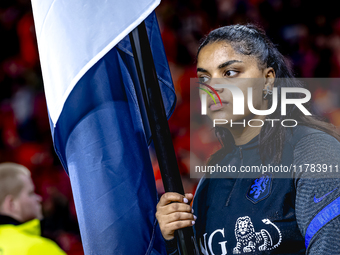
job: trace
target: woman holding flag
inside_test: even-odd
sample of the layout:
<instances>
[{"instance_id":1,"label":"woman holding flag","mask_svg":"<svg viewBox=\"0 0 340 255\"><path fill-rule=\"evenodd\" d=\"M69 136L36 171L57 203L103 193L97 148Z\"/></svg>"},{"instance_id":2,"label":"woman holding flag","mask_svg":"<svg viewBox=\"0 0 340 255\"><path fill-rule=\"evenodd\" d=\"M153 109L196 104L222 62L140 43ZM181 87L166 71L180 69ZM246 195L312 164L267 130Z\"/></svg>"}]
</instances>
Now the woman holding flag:
<instances>
[{"instance_id":1,"label":"woman holding flag","mask_svg":"<svg viewBox=\"0 0 340 255\"><path fill-rule=\"evenodd\" d=\"M268 116L253 114L245 104L244 115L233 116L232 97L229 90L222 88L215 88L216 95L222 100L220 105L208 104L207 114L211 119L256 120L265 124L260 126L241 126L219 125L215 127L215 132L223 147L209 158L208 165L232 165L239 169L243 166L277 165L290 166L299 170L286 173L264 173L256 177L241 173L223 178L202 178L197 189L192 209L189 203L193 198L192 194L181 195L176 193L165 193L158 202L156 216L170 255L178 253L176 240L174 236L175 230L194 225L197 243L202 254L339 254L340 226L340 184L338 171L340 147L339 136L330 125L306 115L296 105L288 105L286 115L281 114L281 87L300 88L301 84L293 78L293 74L282 55L261 29L253 25L232 25L213 30L203 41L198 50L197 57L197 74L202 83L212 86L216 82L215 77L236 85L246 97L248 87L253 88L252 102L255 109L264 111L272 108L274 95L278 97L278 108ZM285 119L293 119L299 124L292 128L274 124L272 120L281 121ZM246 85L239 80L247 80ZM278 95L272 92L277 89ZM298 98L295 93L292 97Z\"/></svg>"}]
</instances>

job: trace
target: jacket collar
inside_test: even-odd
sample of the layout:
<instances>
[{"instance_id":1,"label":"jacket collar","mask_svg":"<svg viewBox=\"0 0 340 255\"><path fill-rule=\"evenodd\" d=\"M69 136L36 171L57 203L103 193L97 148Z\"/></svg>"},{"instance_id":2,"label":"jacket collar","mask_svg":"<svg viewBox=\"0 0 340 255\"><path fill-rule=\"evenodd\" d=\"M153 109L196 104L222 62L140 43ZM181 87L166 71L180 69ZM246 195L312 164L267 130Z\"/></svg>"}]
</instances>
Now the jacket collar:
<instances>
[{"instance_id":1,"label":"jacket collar","mask_svg":"<svg viewBox=\"0 0 340 255\"><path fill-rule=\"evenodd\" d=\"M258 135L252 139L252 140L247 143L243 145L238 145L240 146L235 145L235 143L233 140L232 148L234 149L239 148L243 149L248 150L252 149L258 146L259 144L259 135Z\"/></svg>"},{"instance_id":2,"label":"jacket collar","mask_svg":"<svg viewBox=\"0 0 340 255\"><path fill-rule=\"evenodd\" d=\"M8 224L15 225L19 225L22 223L13 218L9 216L4 215L0 215L0 225Z\"/></svg>"},{"instance_id":3,"label":"jacket collar","mask_svg":"<svg viewBox=\"0 0 340 255\"><path fill-rule=\"evenodd\" d=\"M20 231L27 233L27 234L36 235L40 236L41 234L40 220L36 219L34 219L24 223L22 223L8 216L2 215L0 215L0 225L14 225Z\"/></svg>"}]
</instances>

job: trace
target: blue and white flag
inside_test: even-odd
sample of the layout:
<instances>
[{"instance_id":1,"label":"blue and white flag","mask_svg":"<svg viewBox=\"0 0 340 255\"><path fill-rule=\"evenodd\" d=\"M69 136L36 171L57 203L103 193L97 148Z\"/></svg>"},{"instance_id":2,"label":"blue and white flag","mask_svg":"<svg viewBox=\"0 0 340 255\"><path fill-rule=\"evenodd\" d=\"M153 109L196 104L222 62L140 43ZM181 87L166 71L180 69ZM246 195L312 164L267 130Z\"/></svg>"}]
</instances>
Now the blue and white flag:
<instances>
[{"instance_id":1,"label":"blue and white flag","mask_svg":"<svg viewBox=\"0 0 340 255\"><path fill-rule=\"evenodd\" d=\"M160 1L146 0L32 0L33 11L42 71L52 133L55 149L65 169L70 177L85 254L164 254L163 241L155 217L155 209L157 202L157 195L153 173L148 151L147 140L144 130L134 85L139 83L128 34L132 30L144 20L147 30L168 119L174 109L176 97L154 10Z\"/></svg>"}]
</instances>

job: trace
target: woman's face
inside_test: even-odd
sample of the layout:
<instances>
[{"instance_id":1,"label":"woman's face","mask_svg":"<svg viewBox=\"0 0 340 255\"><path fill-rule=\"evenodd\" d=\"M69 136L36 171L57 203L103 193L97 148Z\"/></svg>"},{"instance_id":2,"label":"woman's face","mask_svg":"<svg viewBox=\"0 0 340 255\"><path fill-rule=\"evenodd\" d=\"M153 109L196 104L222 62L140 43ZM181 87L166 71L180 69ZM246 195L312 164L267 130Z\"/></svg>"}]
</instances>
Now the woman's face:
<instances>
[{"instance_id":1,"label":"woman's face","mask_svg":"<svg viewBox=\"0 0 340 255\"><path fill-rule=\"evenodd\" d=\"M231 46L225 42L214 42L203 47L198 55L197 68L197 76L205 83L213 87L216 83L234 85L240 88L243 92L245 105L244 106L244 115L233 115L233 98L229 89L219 88L215 88L220 97L223 105L221 107L217 96L212 93L216 99L217 105L214 104L212 99L208 96L207 101L207 115L212 119L223 119L237 121L245 119L253 119L254 115L250 111L247 104L248 92L248 87L252 87L253 93L253 105L255 109L260 110L268 109L268 101L263 98L263 91L268 85L271 90L275 75L273 68L259 69L257 61L255 57L248 56L235 52ZM201 89L199 93L205 93Z\"/></svg>"}]
</instances>

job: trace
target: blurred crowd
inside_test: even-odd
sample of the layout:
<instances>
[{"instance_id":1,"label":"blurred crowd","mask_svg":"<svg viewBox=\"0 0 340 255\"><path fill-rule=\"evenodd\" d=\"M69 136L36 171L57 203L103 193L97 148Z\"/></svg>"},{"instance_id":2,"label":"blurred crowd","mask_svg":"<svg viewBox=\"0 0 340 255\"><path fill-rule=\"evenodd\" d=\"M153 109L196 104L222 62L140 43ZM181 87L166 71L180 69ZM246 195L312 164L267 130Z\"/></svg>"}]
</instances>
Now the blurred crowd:
<instances>
[{"instance_id":1,"label":"blurred crowd","mask_svg":"<svg viewBox=\"0 0 340 255\"><path fill-rule=\"evenodd\" d=\"M168 59L172 74L177 96L177 107L169 122L175 149L186 192L194 192L198 180L190 178L189 167L190 145L190 113L189 109L190 97L190 78L196 77L195 58L200 39L212 29L224 25L240 23L254 23L263 27L269 36L291 63L297 77L316 77L327 78L340 76L340 20L335 3L324 1L302 0L164 0L156 10ZM45 218L43 225L43 234L54 240L69 254L83 254L69 180L54 152L50 131L37 48L30 0L0 0L0 7L0 140L0 162L10 161L25 165L31 170L37 192L43 197L43 207ZM339 100L340 86L331 84L312 87L314 109L321 115L336 126L340 126L340 104ZM217 148L215 142L203 134L195 135L195 146L210 146L213 150ZM156 181L159 193L163 193L157 162L152 155Z\"/></svg>"}]
</instances>

